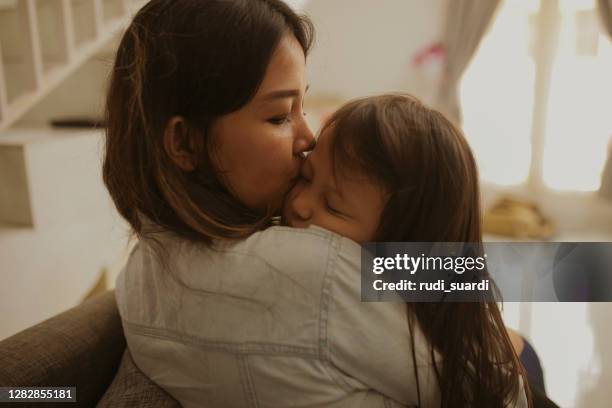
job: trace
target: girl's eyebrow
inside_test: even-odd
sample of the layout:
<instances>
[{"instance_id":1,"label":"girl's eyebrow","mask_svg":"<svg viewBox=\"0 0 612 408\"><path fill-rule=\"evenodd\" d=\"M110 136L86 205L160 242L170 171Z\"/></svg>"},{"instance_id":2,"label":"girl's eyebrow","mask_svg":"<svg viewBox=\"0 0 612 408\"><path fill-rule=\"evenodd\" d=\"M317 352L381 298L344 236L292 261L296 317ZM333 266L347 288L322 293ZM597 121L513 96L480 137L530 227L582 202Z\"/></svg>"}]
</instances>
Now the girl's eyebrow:
<instances>
[{"instance_id":1,"label":"girl's eyebrow","mask_svg":"<svg viewBox=\"0 0 612 408\"><path fill-rule=\"evenodd\" d=\"M342 202L346 201L346 198L343 192L340 188L336 182L338 178L333 175L325 182L324 187L326 191L326 194L331 194L338 197ZM303 166L308 168L310 172L310 176L313 181L316 173L315 171L315 167L312 163L318 156L313 156L304 162Z\"/></svg>"},{"instance_id":2,"label":"girl's eyebrow","mask_svg":"<svg viewBox=\"0 0 612 408\"><path fill-rule=\"evenodd\" d=\"M338 185L334 182L331 182L329 186L331 194L332 194L338 197L343 202L347 201L345 196L343 193L342 189L340 189Z\"/></svg>"},{"instance_id":3,"label":"girl's eyebrow","mask_svg":"<svg viewBox=\"0 0 612 408\"><path fill-rule=\"evenodd\" d=\"M346 201L346 198L343 192L343 191L338 184L338 177L337 173L331 176L327 182L327 188L329 193L334 195L338 197L342 202Z\"/></svg>"}]
</instances>

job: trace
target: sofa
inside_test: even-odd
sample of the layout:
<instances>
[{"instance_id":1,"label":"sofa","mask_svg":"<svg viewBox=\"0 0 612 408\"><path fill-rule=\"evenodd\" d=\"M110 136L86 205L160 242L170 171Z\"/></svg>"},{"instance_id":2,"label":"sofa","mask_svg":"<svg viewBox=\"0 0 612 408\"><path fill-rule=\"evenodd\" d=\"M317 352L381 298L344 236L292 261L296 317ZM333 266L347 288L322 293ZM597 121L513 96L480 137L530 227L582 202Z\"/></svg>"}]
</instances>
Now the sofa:
<instances>
[{"instance_id":1,"label":"sofa","mask_svg":"<svg viewBox=\"0 0 612 408\"><path fill-rule=\"evenodd\" d=\"M150 407L173 408L180 407L179 403L144 375L135 365L127 349L113 291L107 291L69 310L21 332L0 342L0 387L35 386L72 386L77 388L77 407L111 407L115 408ZM558 407L539 391L534 389L534 408ZM44 407L66 407L65 403L46 403Z\"/></svg>"},{"instance_id":2,"label":"sofa","mask_svg":"<svg viewBox=\"0 0 612 408\"><path fill-rule=\"evenodd\" d=\"M0 386L74 386L77 390L77 406L88 407L180 407L179 403L144 375L135 365L127 349L113 291L108 291L69 310L4 340L0 341ZM48 403L43 406L67 406L60 403L54 404Z\"/></svg>"}]
</instances>

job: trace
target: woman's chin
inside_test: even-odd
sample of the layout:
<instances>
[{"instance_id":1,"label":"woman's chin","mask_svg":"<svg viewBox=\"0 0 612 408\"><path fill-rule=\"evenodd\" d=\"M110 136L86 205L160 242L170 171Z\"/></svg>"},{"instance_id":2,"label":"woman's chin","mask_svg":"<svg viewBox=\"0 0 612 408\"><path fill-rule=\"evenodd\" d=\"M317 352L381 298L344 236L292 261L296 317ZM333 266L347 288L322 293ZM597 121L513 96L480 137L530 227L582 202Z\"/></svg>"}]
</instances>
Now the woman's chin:
<instances>
[{"instance_id":1,"label":"woman's chin","mask_svg":"<svg viewBox=\"0 0 612 408\"><path fill-rule=\"evenodd\" d=\"M274 198L268 197L267 199L256 202L249 203L242 200L242 201L246 206L255 211L262 214L267 214L268 216L277 217L282 215L283 203L283 197L278 198Z\"/></svg>"}]
</instances>

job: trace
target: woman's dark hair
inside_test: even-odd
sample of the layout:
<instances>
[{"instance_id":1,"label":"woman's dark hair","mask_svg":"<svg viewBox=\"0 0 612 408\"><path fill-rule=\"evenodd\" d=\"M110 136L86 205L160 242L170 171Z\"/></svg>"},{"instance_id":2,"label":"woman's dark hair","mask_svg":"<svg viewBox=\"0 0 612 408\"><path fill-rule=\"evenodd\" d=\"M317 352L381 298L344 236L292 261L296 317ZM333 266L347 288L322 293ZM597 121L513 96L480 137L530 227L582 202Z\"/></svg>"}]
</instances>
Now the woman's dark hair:
<instances>
[{"instance_id":1,"label":"woman's dark hair","mask_svg":"<svg viewBox=\"0 0 612 408\"><path fill-rule=\"evenodd\" d=\"M413 97L398 94L366 98L350 102L334 113L321 131L328 129L332 132L331 149L335 172L354 172L367 175L384 186L388 196L375 239L381 241L436 242L463 242L482 243L480 200L477 166L468 144L460 131L440 113L425 106ZM493 300L468 303L407 303L407 315L412 334L417 323L432 346L431 354L442 396L442 407L503 407L519 395L521 376L527 390L527 381L503 323L499 308ZM441 367L436 364L435 351L443 357ZM413 348L414 367L417 371L416 360Z\"/></svg>"},{"instance_id":2,"label":"woman's dark hair","mask_svg":"<svg viewBox=\"0 0 612 408\"><path fill-rule=\"evenodd\" d=\"M238 238L246 236L265 225L270 214L248 208L232 195L221 181L211 163L211 141L207 133L211 123L220 116L238 110L252 99L262 82L269 62L282 37L288 33L293 34L307 55L315 32L309 20L296 14L281 0L151 0L137 13L122 38L118 48L106 100L106 152L103 167L104 181L121 216L127 220L137 235L145 234L144 219L193 241L209 242L216 238ZM189 141L188 149L197 159L195 171L185 172L175 165L164 149L164 132L169 120L176 115L184 118Z\"/></svg>"}]
</instances>

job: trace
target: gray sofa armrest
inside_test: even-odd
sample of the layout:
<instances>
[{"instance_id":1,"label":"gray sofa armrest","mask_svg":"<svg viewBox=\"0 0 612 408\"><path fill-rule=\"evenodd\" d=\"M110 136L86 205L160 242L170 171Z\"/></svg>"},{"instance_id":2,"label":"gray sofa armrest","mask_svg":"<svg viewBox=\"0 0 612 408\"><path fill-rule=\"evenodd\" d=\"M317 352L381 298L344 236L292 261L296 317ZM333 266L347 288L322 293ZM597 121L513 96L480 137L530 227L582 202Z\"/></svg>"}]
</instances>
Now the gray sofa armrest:
<instances>
[{"instance_id":1,"label":"gray sofa armrest","mask_svg":"<svg viewBox=\"0 0 612 408\"><path fill-rule=\"evenodd\" d=\"M135 364L128 349L126 347L118 372L109 388L97 405L98 408L131 408L136 407L145 408L180 408L181 406L176 400L146 376Z\"/></svg>"},{"instance_id":2,"label":"gray sofa armrest","mask_svg":"<svg viewBox=\"0 0 612 408\"><path fill-rule=\"evenodd\" d=\"M114 291L109 291L0 342L0 386L77 386L77 406L95 406L111 382L116 372L126 344L115 300Z\"/></svg>"}]
</instances>

